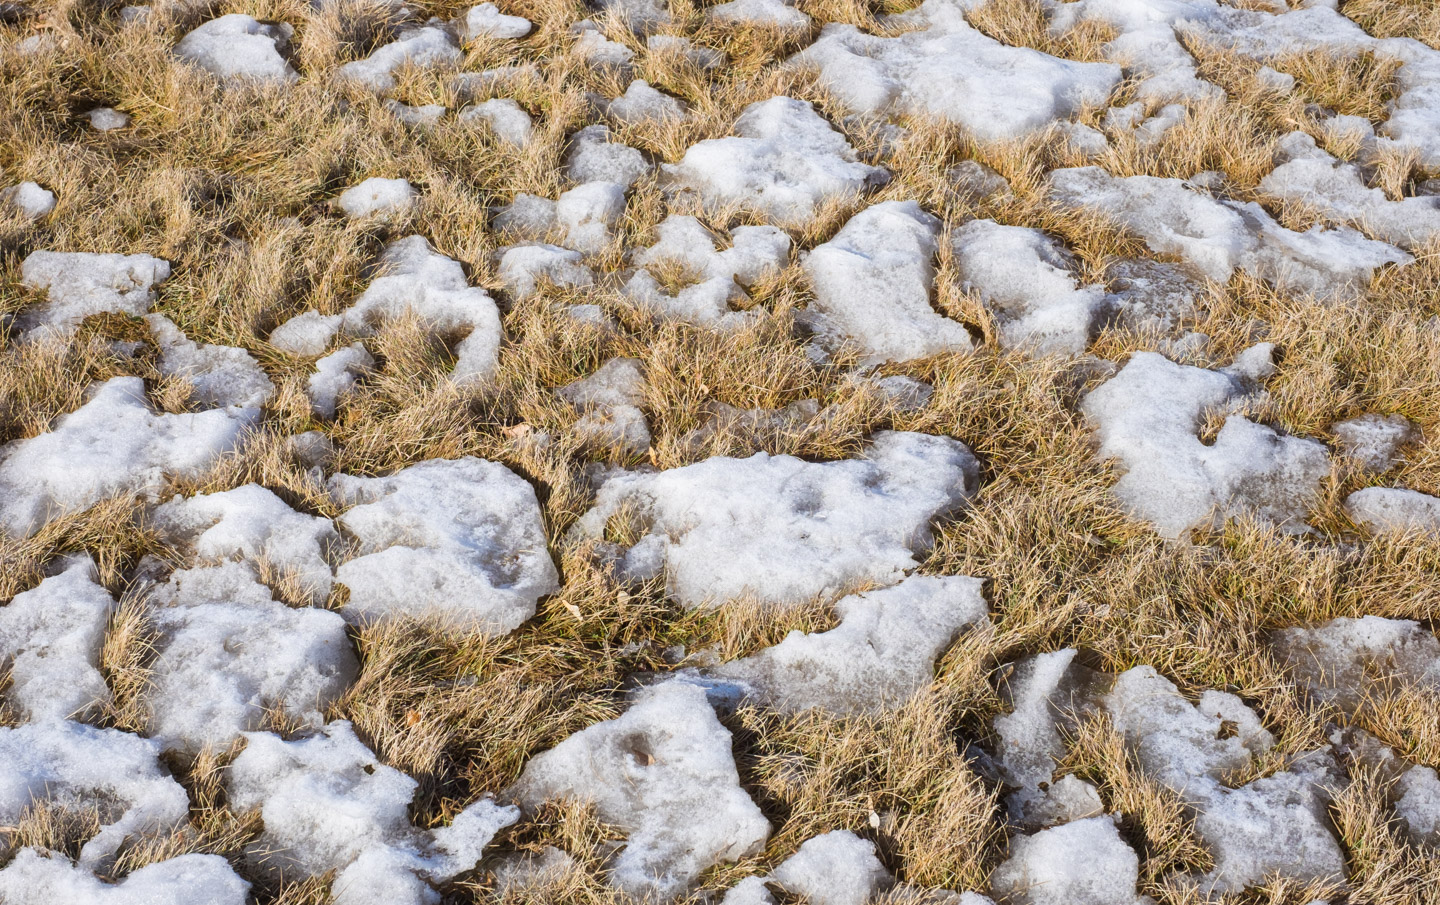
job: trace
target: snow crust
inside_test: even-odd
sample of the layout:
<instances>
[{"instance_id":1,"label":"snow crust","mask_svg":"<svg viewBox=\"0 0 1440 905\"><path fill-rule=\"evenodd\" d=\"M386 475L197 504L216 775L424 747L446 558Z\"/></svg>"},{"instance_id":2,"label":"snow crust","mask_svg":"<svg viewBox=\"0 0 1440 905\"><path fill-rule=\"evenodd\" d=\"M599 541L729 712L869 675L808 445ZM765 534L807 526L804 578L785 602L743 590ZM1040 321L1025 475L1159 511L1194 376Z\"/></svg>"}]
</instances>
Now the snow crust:
<instances>
[{"instance_id":1,"label":"snow crust","mask_svg":"<svg viewBox=\"0 0 1440 905\"><path fill-rule=\"evenodd\" d=\"M154 414L145 400L142 379L133 377L114 377L99 386L85 405L58 420L50 432L0 447L0 526L13 535L29 535L59 515L78 511L121 493L135 493L154 499L168 479L199 476L222 455L237 448L248 421L243 410L217 410L183 414Z\"/></svg>"},{"instance_id":2,"label":"snow crust","mask_svg":"<svg viewBox=\"0 0 1440 905\"><path fill-rule=\"evenodd\" d=\"M527 809L551 800L571 798L593 803L600 818L624 832L628 839L611 864L610 882L637 898L664 899L684 893L705 868L761 851L771 827L740 784L731 752L731 734L720 724L700 688L681 682L667 682L642 691L624 715L577 732L550 750L532 758L509 795Z\"/></svg>"},{"instance_id":3,"label":"snow crust","mask_svg":"<svg viewBox=\"0 0 1440 905\"><path fill-rule=\"evenodd\" d=\"M860 162L845 137L821 117L808 102L781 96L747 106L735 123L732 137L705 140L690 147L678 163L661 166L672 190L695 192L708 208L737 207L763 215L780 226L801 226L811 221L825 203L853 200L868 188L889 181L886 171Z\"/></svg>"},{"instance_id":4,"label":"snow crust","mask_svg":"<svg viewBox=\"0 0 1440 905\"><path fill-rule=\"evenodd\" d=\"M170 277L170 263L146 254L129 255L70 252L36 251L27 256L21 266L21 282L25 287L46 292L47 301L22 311L15 323L22 330L45 328L65 334L71 333L87 316L108 312L138 316L146 314L155 300L154 286Z\"/></svg>"},{"instance_id":5,"label":"snow crust","mask_svg":"<svg viewBox=\"0 0 1440 905\"><path fill-rule=\"evenodd\" d=\"M931 304L941 223L913 201L877 203L851 218L835 237L804 256L803 265L816 297L807 310L805 322L831 348L850 342L862 353L861 365L914 360L948 352L971 350L973 343L966 327L938 313Z\"/></svg>"},{"instance_id":6,"label":"snow crust","mask_svg":"<svg viewBox=\"0 0 1440 905\"><path fill-rule=\"evenodd\" d=\"M349 508L335 521L342 533L355 543L355 557L339 565L334 577L350 591L344 616L353 621L431 615L463 628L506 634L534 615L537 599L559 590L558 574L548 551L540 509L532 486L501 464L470 457L453 460L430 459L385 477L366 478L337 473L327 485L335 504Z\"/></svg>"},{"instance_id":7,"label":"snow crust","mask_svg":"<svg viewBox=\"0 0 1440 905\"><path fill-rule=\"evenodd\" d=\"M746 459L721 457L663 472L620 472L600 487L595 506L576 523L580 536L603 538L607 520L625 508L634 506L648 533L624 554L624 570L634 576L665 573L669 594L690 608L711 605L746 596L777 605L800 603L820 595L839 594L860 583L894 584L918 564L915 557L930 547L930 521L958 510L978 487L978 463L965 445L948 437L890 431L878 433L863 458L820 463L759 453Z\"/></svg>"}]
</instances>

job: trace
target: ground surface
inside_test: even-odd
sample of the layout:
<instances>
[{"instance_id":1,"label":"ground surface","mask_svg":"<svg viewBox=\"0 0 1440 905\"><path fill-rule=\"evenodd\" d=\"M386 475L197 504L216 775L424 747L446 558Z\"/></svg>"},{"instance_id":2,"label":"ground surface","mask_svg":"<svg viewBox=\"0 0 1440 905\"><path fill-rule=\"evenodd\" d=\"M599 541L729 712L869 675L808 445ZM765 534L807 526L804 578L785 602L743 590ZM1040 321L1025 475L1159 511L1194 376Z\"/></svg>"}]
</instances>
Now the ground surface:
<instances>
[{"instance_id":1,"label":"ground surface","mask_svg":"<svg viewBox=\"0 0 1440 905\"><path fill-rule=\"evenodd\" d=\"M9 668L0 738L1 903L346 903L663 901L1025 903L1440 902L1440 641L1440 130L1440 11L1426 0L929 0L922 6L799 0L442 3L338 0L121 5L0 2L0 652Z\"/></svg>"}]
</instances>

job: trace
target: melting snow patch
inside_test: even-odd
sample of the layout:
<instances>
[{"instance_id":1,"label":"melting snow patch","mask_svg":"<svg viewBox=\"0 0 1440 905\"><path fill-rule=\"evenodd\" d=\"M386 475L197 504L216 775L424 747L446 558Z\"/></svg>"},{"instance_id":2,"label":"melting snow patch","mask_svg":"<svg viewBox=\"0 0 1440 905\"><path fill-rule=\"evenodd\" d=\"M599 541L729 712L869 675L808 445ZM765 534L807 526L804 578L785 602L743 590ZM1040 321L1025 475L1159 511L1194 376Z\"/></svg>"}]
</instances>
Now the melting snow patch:
<instances>
[{"instance_id":1,"label":"melting snow patch","mask_svg":"<svg viewBox=\"0 0 1440 905\"><path fill-rule=\"evenodd\" d=\"M135 492L154 498L169 478L198 476L223 454L237 448L246 422L232 411L216 410L193 414L153 414L145 400L142 379L116 376L98 387L84 407L60 419L49 433L13 442L0 451L0 525L15 535L29 535L60 514L79 511L120 493Z\"/></svg>"},{"instance_id":2,"label":"melting snow patch","mask_svg":"<svg viewBox=\"0 0 1440 905\"><path fill-rule=\"evenodd\" d=\"M533 137L533 121L529 114L513 99L493 98L464 109L457 118L462 122L483 122L499 140L515 148L525 148Z\"/></svg>"},{"instance_id":3,"label":"melting snow patch","mask_svg":"<svg viewBox=\"0 0 1440 905\"><path fill-rule=\"evenodd\" d=\"M816 708L839 714L884 712L898 708L932 683L935 662L948 649L962 629L987 623L987 609L978 578L912 576L890 588L846 597L834 604L842 622L830 631L809 634L793 631L780 643L748 658L705 671L705 679L734 686L742 696L789 713Z\"/></svg>"},{"instance_id":4,"label":"melting snow patch","mask_svg":"<svg viewBox=\"0 0 1440 905\"><path fill-rule=\"evenodd\" d=\"M402 29L395 41L376 48L367 58L347 63L340 67L337 74L343 80L352 82L377 93L393 91L397 83L394 72L403 66L432 67L456 64L462 60L463 54L446 28L433 19L433 24Z\"/></svg>"},{"instance_id":5,"label":"melting snow patch","mask_svg":"<svg viewBox=\"0 0 1440 905\"><path fill-rule=\"evenodd\" d=\"M114 601L104 587L98 584L95 566L88 555L77 555L64 561L64 570L43 580L35 589L18 594L0 612L0 661L8 671L10 686L7 697L22 714L33 721L88 717L111 700L111 693L98 667L101 648Z\"/></svg>"},{"instance_id":6,"label":"melting snow patch","mask_svg":"<svg viewBox=\"0 0 1440 905\"><path fill-rule=\"evenodd\" d=\"M889 181L885 170L861 163L843 135L816 113L810 103L779 96L748 106L734 124L734 137L706 140L690 147L679 163L661 167L674 190L696 192L707 206L717 209L733 206L759 213L784 226L804 226L829 202L854 200L867 188Z\"/></svg>"},{"instance_id":7,"label":"melting snow patch","mask_svg":"<svg viewBox=\"0 0 1440 905\"><path fill-rule=\"evenodd\" d=\"M336 579L350 590L346 618L368 620L397 616L438 615L462 627L506 634L534 615L537 599L558 590L558 574L548 552L540 509L531 485L502 465L473 457L455 460L428 460L385 477L367 478L338 474L329 479L329 490L338 505L352 507L336 520L341 530L358 544L357 556L337 568Z\"/></svg>"},{"instance_id":8,"label":"melting snow patch","mask_svg":"<svg viewBox=\"0 0 1440 905\"><path fill-rule=\"evenodd\" d=\"M1260 345L1241 355L1231 369L1217 371L1175 364L1155 353L1137 352L1117 375L1087 395L1080 409L1095 427L1101 461L1116 460L1124 471L1114 486L1114 494L1132 514L1151 523L1164 536L1173 538L1236 514L1252 512L1287 529L1301 529L1310 504L1317 498L1321 481L1330 473L1326 449L1318 442L1281 435L1240 415L1229 415L1214 442L1207 445L1199 435L1207 415L1244 401L1248 382L1237 370L1248 363L1258 376L1269 372L1269 345Z\"/></svg>"},{"instance_id":9,"label":"melting snow patch","mask_svg":"<svg viewBox=\"0 0 1440 905\"><path fill-rule=\"evenodd\" d=\"M22 215L32 220L43 218L53 211L56 206L55 194L33 182L22 182L0 192L0 201L10 205Z\"/></svg>"},{"instance_id":10,"label":"melting snow patch","mask_svg":"<svg viewBox=\"0 0 1440 905\"><path fill-rule=\"evenodd\" d=\"M461 810L450 826L422 832L411 825L408 811L418 783L383 763L357 739L349 722L336 720L311 737L288 742L270 733L247 733L247 746L230 767L228 782L231 805L240 810L259 809L265 827L254 848L253 858L272 869L311 877L337 870L330 892L336 905L437 905L441 897L429 884L446 882L456 874L473 868L496 832L518 819L518 811L483 798Z\"/></svg>"},{"instance_id":11,"label":"melting snow patch","mask_svg":"<svg viewBox=\"0 0 1440 905\"><path fill-rule=\"evenodd\" d=\"M706 8L706 16L710 21L727 25L742 25L791 31L804 31L811 26L811 17L783 0L729 0Z\"/></svg>"},{"instance_id":12,"label":"melting snow patch","mask_svg":"<svg viewBox=\"0 0 1440 905\"><path fill-rule=\"evenodd\" d=\"M1103 104L1122 78L1119 65L1077 62L1056 58L1029 48L1006 46L971 27L963 17L961 3L928 0L916 10L895 20L924 28L889 38L865 34L852 25L833 23L824 27L819 39L795 59L819 70L821 84L853 113L939 118L957 123L983 141L1001 141L1032 134L1059 120L1069 119L1086 107Z\"/></svg>"},{"instance_id":13,"label":"melting snow patch","mask_svg":"<svg viewBox=\"0 0 1440 905\"><path fill-rule=\"evenodd\" d=\"M185 378L192 386L191 401L210 407L236 407L257 412L274 394L273 383L249 352L241 348L192 342L170 319L158 314L152 314L145 317L161 355L159 365L162 375Z\"/></svg>"},{"instance_id":14,"label":"melting snow patch","mask_svg":"<svg viewBox=\"0 0 1440 905\"><path fill-rule=\"evenodd\" d=\"M494 3L487 2L471 7L458 21L458 31L462 39L471 40L482 37L498 39L515 39L522 38L529 34L532 28L530 21L522 17L502 14Z\"/></svg>"},{"instance_id":15,"label":"melting snow patch","mask_svg":"<svg viewBox=\"0 0 1440 905\"><path fill-rule=\"evenodd\" d=\"M874 843L842 829L814 837L803 843L798 851L779 865L768 878L787 892L801 897L811 905L866 905L893 881L876 855ZM726 895L720 905L774 905L775 901L766 888L764 880L753 876L743 881Z\"/></svg>"},{"instance_id":16,"label":"melting snow patch","mask_svg":"<svg viewBox=\"0 0 1440 905\"><path fill-rule=\"evenodd\" d=\"M862 353L862 366L894 361L907 361L954 351L969 351L973 344L966 327L934 311L931 300L941 223L912 201L875 204L851 218L837 235L804 256L803 265L815 295L803 319L828 348L851 343Z\"/></svg>"},{"instance_id":17,"label":"melting snow patch","mask_svg":"<svg viewBox=\"0 0 1440 905\"><path fill-rule=\"evenodd\" d=\"M377 216L402 216L412 211L418 203L419 193L407 180L399 178L391 179L375 177L365 180L342 193L338 199L339 206L348 217L355 219Z\"/></svg>"},{"instance_id":18,"label":"melting snow patch","mask_svg":"<svg viewBox=\"0 0 1440 905\"><path fill-rule=\"evenodd\" d=\"M1373 533L1391 533L1418 532L1440 537L1440 498L1411 490L1393 488L1371 487L1354 492L1345 499L1344 508L1351 519Z\"/></svg>"},{"instance_id":19,"label":"melting snow patch","mask_svg":"<svg viewBox=\"0 0 1440 905\"><path fill-rule=\"evenodd\" d=\"M1003 345L1027 346L1043 353L1056 352L1074 354L1083 352L1109 306L1103 287L1078 285L1073 257L1044 232L1023 227L1002 225L990 220L974 220L959 228L953 236L953 248L964 286L978 293L999 323Z\"/></svg>"},{"instance_id":20,"label":"melting snow patch","mask_svg":"<svg viewBox=\"0 0 1440 905\"><path fill-rule=\"evenodd\" d=\"M526 298L538 292L542 280L559 287L577 288L591 286L594 281L594 273L581 263L584 256L579 252L548 244L531 244L510 247L501 254L498 267L498 275L509 292L517 298Z\"/></svg>"},{"instance_id":21,"label":"melting snow patch","mask_svg":"<svg viewBox=\"0 0 1440 905\"><path fill-rule=\"evenodd\" d=\"M113 131L124 128L129 125L131 119L128 114L108 107L100 107L87 112L84 116L95 131L106 132Z\"/></svg>"},{"instance_id":22,"label":"melting snow patch","mask_svg":"<svg viewBox=\"0 0 1440 905\"><path fill-rule=\"evenodd\" d=\"M353 390L360 377L374 368L375 360L362 343L356 342L321 358L315 362L315 371L307 380L306 391L311 403L311 410L317 417L329 419L335 416L340 401Z\"/></svg>"},{"instance_id":23,"label":"melting snow patch","mask_svg":"<svg viewBox=\"0 0 1440 905\"><path fill-rule=\"evenodd\" d=\"M158 635L149 702L151 735L166 748L194 753L206 746L222 751L246 731L261 727L268 711L280 711L313 727L323 721L320 711L344 693L358 673L358 664L345 631L344 621L337 613L313 608L291 608L273 599L270 589L259 583L253 567L243 562L176 571L168 583L157 587L151 597L150 619Z\"/></svg>"},{"instance_id":24,"label":"melting snow patch","mask_svg":"<svg viewBox=\"0 0 1440 905\"><path fill-rule=\"evenodd\" d=\"M190 803L185 789L161 767L158 743L126 732L63 721L48 721L12 728L0 727L0 819L12 827L30 805L36 801L65 810L99 806L100 831L80 848L80 864L91 868L108 862L128 839L136 835L168 832L186 820Z\"/></svg>"},{"instance_id":25,"label":"melting snow patch","mask_svg":"<svg viewBox=\"0 0 1440 905\"><path fill-rule=\"evenodd\" d=\"M705 868L761 851L769 834L769 824L741 786L731 752L731 735L719 722L699 687L672 681L644 690L625 714L579 732L531 760L510 794L527 809L551 800L571 798L593 803L601 819L627 833L627 843L611 865L611 882L636 897L662 898L683 894Z\"/></svg>"},{"instance_id":26,"label":"melting snow patch","mask_svg":"<svg viewBox=\"0 0 1440 905\"><path fill-rule=\"evenodd\" d=\"M744 460L722 457L663 472L620 472L600 488L595 507L578 521L580 536L603 537L608 519L634 506L648 533L625 554L625 571L636 576L666 572L670 594L689 607L713 604L749 595L778 606L803 602L823 594L836 594L863 582L894 584L918 564L915 557L931 545L930 521L959 509L978 487L978 464L968 448L952 438L915 433L881 432L863 458L819 463L760 453Z\"/></svg>"},{"instance_id":27,"label":"melting snow patch","mask_svg":"<svg viewBox=\"0 0 1440 905\"><path fill-rule=\"evenodd\" d=\"M223 80L239 79L265 82L286 83L298 80L298 75L282 55L293 33L293 27L285 23L272 25L259 22L251 16L236 13L224 15L203 24L186 35L175 47L175 55L180 59L198 66Z\"/></svg>"},{"instance_id":28,"label":"melting snow patch","mask_svg":"<svg viewBox=\"0 0 1440 905\"><path fill-rule=\"evenodd\" d=\"M756 314L732 310L730 305L747 299L743 285L753 285L780 272L788 261L791 243L787 234L772 226L741 226L730 232L730 247L722 251L713 235L694 217L672 214L658 225L656 243L636 253L634 261L639 268L625 286L626 295L658 317L724 329L736 328L754 321ZM653 274L676 268L690 281L677 289L666 288Z\"/></svg>"},{"instance_id":29,"label":"melting snow patch","mask_svg":"<svg viewBox=\"0 0 1440 905\"><path fill-rule=\"evenodd\" d=\"M1081 820L1011 839L1011 856L991 876L992 891L1020 905L1143 905L1151 899L1138 895L1139 857L1121 837L1112 818L1101 816Z\"/></svg>"},{"instance_id":30,"label":"melting snow patch","mask_svg":"<svg viewBox=\"0 0 1440 905\"><path fill-rule=\"evenodd\" d=\"M573 428L584 442L606 447L612 447L633 455L640 455L650 446L651 436L644 415L639 406L644 403L647 388L637 359L615 358L608 361L592 375L569 384L557 391L561 397L584 413Z\"/></svg>"},{"instance_id":31,"label":"melting snow patch","mask_svg":"<svg viewBox=\"0 0 1440 905\"><path fill-rule=\"evenodd\" d=\"M1440 690L1440 641L1416 621L1388 619L1369 615L1359 618L1338 618L1317 626L1286 628L1275 633L1274 642L1277 653L1307 693L1319 702L1353 712L1388 684L1408 685L1424 689Z\"/></svg>"},{"instance_id":32,"label":"melting snow patch","mask_svg":"<svg viewBox=\"0 0 1440 905\"><path fill-rule=\"evenodd\" d=\"M46 327L65 332L73 331L87 316L108 312L139 316L147 313L155 298L154 286L170 276L170 266L168 262L144 254L132 255L36 251L26 257L21 266L22 286L47 292L47 302L22 311L15 323L22 330Z\"/></svg>"},{"instance_id":33,"label":"melting snow patch","mask_svg":"<svg viewBox=\"0 0 1440 905\"><path fill-rule=\"evenodd\" d=\"M570 148L565 159L565 173L577 184L600 182L614 183L628 189L638 180L650 174L652 167L641 152L625 144L612 140L610 130L602 124L585 127L570 137Z\"/></svg>"},{"instance_id":34,"label":"melting snow patch","mask_svg":"<svg viewBox=\"0 0 1440 905\"><path fill-rule=\"evenodd\" d=\"M188 854L149 864L130 872L125 878L114 884L103 882L87 869L73 865L64 855L25 847L0 873L0 899L9 905L49 905L60 902L94 905L247 905L250 884L239 877L224 858L217 855Z\"/></svg>"},{"instance_id":35,"label":"melting snow patch","mask_svg":"<svg viewBox=\"0 0 1440 905\"><path fill-rule=\"evenodd\" d=\"M629 124L678 122L688 117L688 109L683 102L657 90L642 79L631 82L624 94L607 103L606 114L618 122Z\"/></svg>"},{"instance_id":36,"label":"melting snow patch","mask_svg":"<svg viewBox=\"0 0 1440 905\"><path fill-rule=\"evenodd\" d=\"M1365 471L1380 474L1396 466L1399 449L1419 436L1414 425L1406 418L1398 415L1384 416L1376 414L1366 414L1331 425L1338 449L1346 456L1357 461Z\"/></svg>"}]
</instances>

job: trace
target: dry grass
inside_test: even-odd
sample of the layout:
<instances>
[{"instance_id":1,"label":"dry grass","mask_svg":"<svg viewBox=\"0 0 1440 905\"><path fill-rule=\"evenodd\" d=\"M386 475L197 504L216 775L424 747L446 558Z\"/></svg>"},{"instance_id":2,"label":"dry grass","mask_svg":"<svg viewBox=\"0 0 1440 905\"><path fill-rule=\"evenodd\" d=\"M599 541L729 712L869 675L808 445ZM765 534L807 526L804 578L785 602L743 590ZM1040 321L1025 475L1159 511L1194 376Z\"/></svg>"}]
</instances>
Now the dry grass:
<instances>
[{"instance_id":1,"label":"dry grass","mask_svg":"<svg viewBox=\"0 0 1440 905\"><path fill-rule=\"evenodd\" d=\"M0 163L6 183L32 178L57 192L61 206L44 221L0 220L0 314L35 301L18 283L20 260L36 249L149 252L173 263L156 305L194 340L242 346L260 360L280 390L251 444L179 492L207 492L258 481L302 511L334 516L334 507L284 438L318 428L336 443L332 471L380 474L432 457L476 455L504 462L535 485L565 586L515 635L496 640L409 622L356 632L362 676L327 716L350 719L383 760L417 778L416 824L442 824L476 796L506 788L533 754L622 709L627 676L673 668L666 650L717 648L727 659L835 622L826 600L779 617L742 604L707 613L684 612L656 586L625 587L564 535L593 498L584 467L619 456L580 446L570 429L578 415L551 392L619 354L640 359L650 384L644 408L656 440L648 463L661 468L758 449L822 459L853 455L871 432L889 427L947 434L969 443L983 462L983 489L959 520L942 526L921 571L988 578L995 629L966 636L941 662L933 689L887 720L784 717L748 708L726 717L743 781L777 829L765 853L706 878L721 885L782 859L812 834L845 827L871 839L897 878L920 887L979 888L1007 850L997 796L968 759L969 742L989 743L1005 664L1069 644L1106 671L1149 663L1189 692L1224 687L1253 704L1289 754L1322 744L1329 713L1314 712L1270 660L1263 638L1273 628L1349 614L1440 620L1440 544L1420 538L1357 540L1338 503L1351 490L1376 480L1440 494L1440 249L1402 270L1383 270L1360 303L1338 307L1278 294L1243 275L1210 291L1195 321L1219 363L1260 338L1278 343L1283 355L1264 414L1285 430L1324 438L1331 422L1368 411L1408 416L1424 437L1383 480L1336 469L1309 537L1284 537L1243 521L1186 545L1166 544L1116 510L1074 403L1096 372L1064 361L982 350L881 369L932 382L934 399L922 412L895 412L852 376L845 358L816 363L793 328L809 292L798 266L750 293L765 318L730 335L650 321L617 294L614 281L512 301L498 290L492 210L522 191L553 198L568 187L561 168L567 135L593 119L587 91L616 97L627 79L592 70L570 54L569 24L593 12L568 0L517 0L502 7L537 23L527 42L475 41L461 69L530 64L537 68L506 91L536 118L537 141L522 153L449 116L432 129L404 127L371 96L332 84L325 73L367 53L391 32L385 3L237 0L198 7L160 3L146 24L124 26L99 4L55 2L39 17L0 27L0 43L43 29L61 46L33 57L0 56ZM379 365L332 422L314 419L302 392L310 364L267 344L272 328L304 309L340 312L363 290L385 241L418 231L503 301L506 339L494 385L462 393L446 379L453 355L413 322L392 323L367 343ZM1395 72L1370 58L1295 57L1272 65L1297 76L1297 96L1283 97L1256 82L1256 66L1192 42L1203 75L1228 91L1228 101L1194 105L1187 121L1152 148L1120 135L1100 164L1116 173L1183 177L1218 168L1241 198L1268 172L1279 135L1316 127L1306 102L1381 120ZM976 215L1049 230L1074 250L1086 279L1098 281L1113 261L1149 253L1102 219L1057 210L1044 199L1046 172L1073 163L1052 133L1005 145L981 145L949 125L916 121L885 162L895 179L870 199L916 199L953 227ZM745 105L781 92L812 100L837 123L840 111L805 76L778 63L810 36L706 25L700 5L675 2L667 31L726 52L727 64L712 72L647 48L612 17L597 18L606 35L635 51L635 75L685 101L694 114L681 123L616 129L656 161L675 161L693 142L726 134ZM56 521L27 541L0 540L0 600L34 585L58 553L88 549L120 605L102 659L116 699L103 724L141 730L148 659L141 560L175 558L144 526L142 501L121 498ZM87 385L120 373L145 377L157 406L179 411L185 388L160 380L146 330L124 317L94 319L69 343L31 344L0 334L0 441L35 436L82 402ZM1110 730L1083 724L1064 768L1096 783L1142 857L1144 890L1165 904L1195 901L1165 875L1205 863L1178 802L1142 777ZM298 25L292 58L308 77L286 90L227 89L168 60L178 36L215 12L245 12ZM1351 903L1435 902L1435 865L1395 837L1379 779L1361 776L1336 800L1332 817L1350 855ZM269 904L320 905L325 882L273 882L241 859L259 826L227 809L220 779L229 751L173 766L193 798L189 831L128 850L116 873L187 850L226 854ZM603 880L604 853L617 836L582 807L548 807L501 834L499 849L532 852L557 844L580 862L559 888L504 896L503 902L615 903ZM1056 36L1037 1L999 0L967 13L975 27L1001 40L1077 59L1098 59L1111 34L1096 26ZM1434 700L1400 689L1358 719L1406 758L1440 764ZM404 176L424 192L424 204L404 223L349 223L332 209L339 191L370 175ZM821 429L693 435L718 404L777 409L809 398L838 411ZM1370 29L1436 42L1437 13L1419 0L1350 0L1344 10ZM658 184L645 180L633 191L619 244L591 260L603 272L621 267L623 246L648 241L668 209ZM10 834L10 845L41 844L71 853L91 828L86 816L35 809ZM994 326L943 253L935 305L993 340ZM982 161L1008 179L1014 194L985 201L956 196L944 173L967 158ZM883 16L909 4L801 2L814 19L881 30ZM397 99L457 106L449 69L403 72ZM446 891L453 902L498 902L487 864ZM97 134L77 117L102 103L132 113L131 129ZM1091 351L1115 362L1154 339L1111 328ZM794 236L803 249L828 239L855 206L836 206ZM599 304L622 329L575 325L564 312L571 303ZM1407 190L1414 167L1398 159L1376 176L1392 196ZM1305 903L1304 891L1278 884L1235 901ZM704 220L720 234L748 218L710 210ZM109 339L148 343L134 358L114 355ZM466 3L419 3L426 14L456 15ZM850 138L874 158L878 144L857 125Z\"/></svg>"}]
</instances>

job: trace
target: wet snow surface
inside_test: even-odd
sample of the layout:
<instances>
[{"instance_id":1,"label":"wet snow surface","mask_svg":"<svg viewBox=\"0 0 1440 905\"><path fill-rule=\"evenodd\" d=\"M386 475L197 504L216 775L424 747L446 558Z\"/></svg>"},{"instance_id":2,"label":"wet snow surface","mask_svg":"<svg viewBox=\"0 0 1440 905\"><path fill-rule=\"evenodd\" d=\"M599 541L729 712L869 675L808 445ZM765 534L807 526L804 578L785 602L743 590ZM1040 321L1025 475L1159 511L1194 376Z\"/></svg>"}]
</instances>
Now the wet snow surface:
<instances>
[{"instance_id":1,"label":"wet snow surface","mask_svg":"<svg viewBox=\"0 0 1440 905\"><path fill-rule=\"evenodd\" d=\"M1036 0L1052 38L1082 27L1107 35L1083 60L1005 43L978 27L983 0L928 0L863 26L823 20L823 4L735 0L680 17L662 0L607 0L562 27L568 63L604 74L607 89L564 111L536 100L550 60L480 64L557 38L535 4L314 3L287 22L162 2L117 11L116 29L169 28L165 63L223 96L314 91L388 116L378 142L467 133L501 166L563 133L544 188L483 198L494 235L479 243L445 226L456 187L425 173L371 167L313 174L326 201L275 218L332 218L360 239L366 257L329 273L328 250L297 247L285 309L236 310L262 341L217 343L235 325L198 321L186 300L205 275L182 271L179 250L144 241L89 244L63 229L76 188L27 160L6 161L0 198L9 262L3 342L45 384L61 352L103 357L108 371L6 434L0 450L0 564L53 550L0 607L0 820L9 830L0 862L0 904L245 905L307 880L340 905L440 905L482 890L559 902L572 876L595 869L627 899L657 904L694 893L720 904L1136 905L1315 883L1341 895L1357 853L1337 819L1355 784L1379 775L1390 832L1432 858L1440 845L1440 778L1409 730L1371 733L1387 699L1440 707L1440 645L1431 622L1311 600L1234 631L1256 642L1325 732L1288 734L1282 714L1164 659L1101 667L1065 630L1016 632L1013 607L1086 607L1085 600L1019 600L1005 577L945 569L997 469L988 437L926 414L956 388L929 363L994 359L1078 375L1072 408L1117 519L1157 550L1175 550L1242 522L1353 554L1440 539L1440 496L1398 478L1427 438L1404 404L1308 425L1271 407L1268 388L1304 350L1276 347L1264 322L1218 357L1198 325L1226 281L1357 308L1376 275L1405 277L1440 242L1440 188L1415 178L1397 191L1386 167L1440 174L1440 48L1366 33L1334 1ZM564 594L586 578L581 560L607 574L621 605L647 595L675 619L810 619L807 630L744 632L739 653L674 645L576 712L558 738L545 722L493 788L484 733L444 753L423 706L364 697L410 666L382 642L392 631L481 640L439 693L461 701L490 660L541 660L557 620L590 618ZM907 719L941 698L970 716L946 731L996 806L982 817L1004 841L963 893L917 884L892 812L845 806L827 831L797 835L773 790L799 768L746 753L765 727ZM510 357L535 297L559 311L550 332L632 338L657 330L691 331L738 359L747 335L781 325L815 367L839 369L888 419L856 442L801 456L774 447L841 422L846 404L815 393L757 405L690 381L678 403L638 348L531 367ZM1300 56L1387 67L1395 81L1374 121L1310 104L1306 128L1279 137L1267 173L1240 190L1220 171L1147 176L1120 163L1162 147L1226 93L1205 77L1202 43L1244 61L1273 94L1295 91ZM406 352L397 336L431 349L449 369L386 466L337 467L361 400L383 399ZM921 129L948 130L981 148L1052 138L1071 152L1025 186L970 158L925 166L971 213L947 219L897 174ZM772 36L789 73L720 118L680 88L730 65L715 35L748 29ZM1076 765L1100 726L1116 768L1186 833L1194 857L1160 865L1123 784ZM135 105L107 95L72 113L89 142L118 141L142 156L163 90ZM526 835L577 802L609 833L597 863ZM1126 236L1125 254L1097 264L1056 229L1068 216ZM0 53L9 67L64 50L58 31L22 25ZM946 686L972 645L1004 651L968 699ZM213 798L248 822L239 842L202 838ZM443 415L475 414L494 445L445 434ZM619 639L584 623L616 663L662 639ZM416 735L364 729L373 709L396 708ZM307 54L308 29L348 41L343 59ZM309 302L311 284L346 286L342 304ZM304 481L276 479L276 456L303 463ZM533 424L485 408L522 397ZM80 825L68 850L34 829ZM769 301L776 285L799 291L782 319ZM124 341L91 336L99 322L129 324ZM1037 558L1070 540L1027 535ZM1415 613L1434 619L1435 572ZM134 509L135 524L117 529L107 506ZM569 484L546 463L568 456Z\"/></svg>"}]
</instances>

